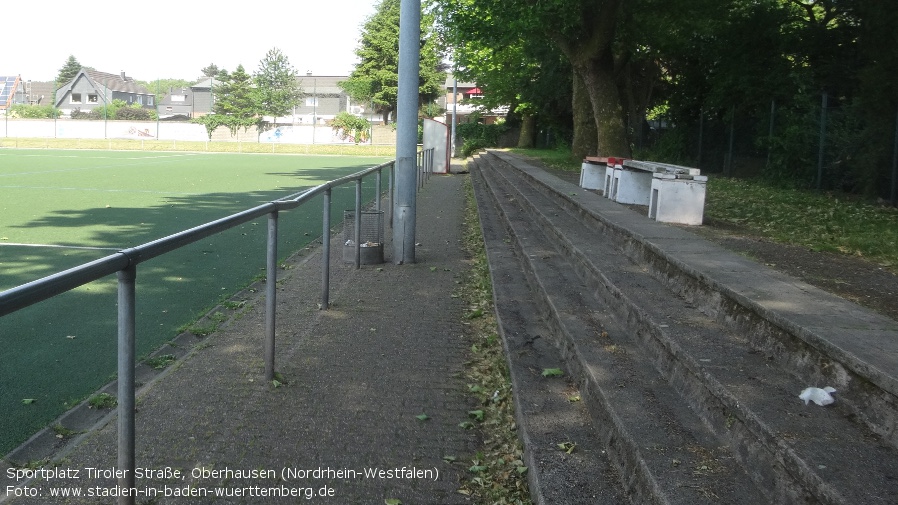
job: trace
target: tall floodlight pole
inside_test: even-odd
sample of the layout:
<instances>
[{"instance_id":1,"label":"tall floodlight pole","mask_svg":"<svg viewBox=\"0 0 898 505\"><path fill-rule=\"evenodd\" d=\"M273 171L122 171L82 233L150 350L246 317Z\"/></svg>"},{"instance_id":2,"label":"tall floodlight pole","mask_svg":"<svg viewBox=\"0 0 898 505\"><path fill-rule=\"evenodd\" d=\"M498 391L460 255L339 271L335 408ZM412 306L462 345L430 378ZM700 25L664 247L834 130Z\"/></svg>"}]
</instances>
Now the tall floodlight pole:
<instances>
[{"instance_id":1,"label":"tall floodlight pole","mask_svg":"<svg viewBox=\"0 0 898 505\"><path fill-rule=\"evenodd\" d=\"M401 0L400 17L397 111L396 184L396 197L394 202L393 253L394 264L415 263L415 244L417 169L417 118L419 87L421 0Z\"/></svg>"}]
</instances>

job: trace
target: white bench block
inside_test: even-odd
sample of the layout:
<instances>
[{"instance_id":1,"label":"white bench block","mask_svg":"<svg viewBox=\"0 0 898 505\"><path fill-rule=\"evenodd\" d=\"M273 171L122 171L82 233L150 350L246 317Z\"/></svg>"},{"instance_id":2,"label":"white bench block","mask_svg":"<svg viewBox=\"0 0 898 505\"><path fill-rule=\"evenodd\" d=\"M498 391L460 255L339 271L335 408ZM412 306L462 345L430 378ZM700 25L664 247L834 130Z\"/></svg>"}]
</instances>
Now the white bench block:
<instances>
[{"instance_id":1,"label":"white bench block","mask_svg":"<svg viewBox=\"0 0 898 505\"><path fill-rule=\"evenodd\" d=\"M652 180L652 173L644 170L635 170L624 168L620 170L615 170L615 178L612 199L619 203L626 204L649 205Z\"/></svg>"},{"instance_id":2,"label":"white bench block","mask_svg":"<svg viewBox=\"0 0 898 505\"><path fill-rule=\"evenodd\" d=\"M606 165L587 163L583 162L581 166L580 183L580 188L595 190L603 190L605 185L605 179Z\"/></svg>"},{"instance_id":3,"label":"white bench block","mask_svg":"<svg viewBox=\"0 0 898 505\"><path fill-rule=\"evenodd\" d=\"M619 165L615 166L611 165L607 165L604 178L605 180L603 190L603 195L607 198L614 199L614 195L616 191L617 185L616 179L618 170L619 172L623 168Z\"/></svg>"},{"instance_id":4,"label":"white bench block","mask_svg":"<svg viewBox=\"0 0 898 505\"><path fill-rule=\"evenodd\" d=\"M651 181L651 193L649 205L649 217L660 222L673 223L689 225L701 225L703 221L703 212L705 199L707 176L679 176L672 174L665 174L655 173Z\"/></svg>"}]
</instances>

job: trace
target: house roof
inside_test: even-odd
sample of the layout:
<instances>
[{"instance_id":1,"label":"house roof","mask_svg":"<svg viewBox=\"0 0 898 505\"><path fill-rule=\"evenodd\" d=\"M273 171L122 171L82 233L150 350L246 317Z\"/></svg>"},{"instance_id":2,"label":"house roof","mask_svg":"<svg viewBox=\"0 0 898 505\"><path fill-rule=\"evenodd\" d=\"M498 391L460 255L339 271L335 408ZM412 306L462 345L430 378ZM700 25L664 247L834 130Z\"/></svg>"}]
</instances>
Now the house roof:
<instances>
[{"instance_id":1,"label":"house roof","mask_svg":"<svg viewBox=\"0 0 898 505\"><path fill-rule=\"evenodd\" d=\"M51 103L55 87L55 82L51 82L32 81L24 79L20 76L4 76L0 78L0 109L17 102L24 103L30 103L41 105Z\"/></svg>"},{"instance_id":2,"label":"house roof","mask_svg":"<svg viewBox=\"0 0 898 505\"><path fill-rule=\"evenodd\" d=\"M2 76L0 79L0 107L6 108L11 103L13 95L14 95L19 82L19 77L15 76Z\"/></svg>"},{"instance_id":3,"label":"house roof","mask_svg":"<svg viewBox=\"0 0 898 505\"><path fill-rule=\"evenodd\" d=\"M207 77L190 86L191 89L211 89L212 79L213 78Z\"/></svg>"},{"instance_id":4,"label":"house roof","mask_svg":"<svg viewBox=\"0 0 898 505\"><path fill-rule=\"evenodd\" d=\"M39 105L43 105L52 104L56 83L52 81L31 81L29 89L29 100Z\"/></svg>"},{"instance_id":5,"label":"house roof","mask_svg":"<svg viewBox=\"0 0 898 505\"><path fill-rule=\"evenodd\" d=\"M298 85L302 88L303 93L310 96L315 93L320 94L341 94L345 93L338 85L339 82L347 80L349 76L331 76L299 75L296 77ZM191 89L210 89L212 82L212 78L205 78L190 86Z\"/></svg>"},{"instance_id":6,"label":"house roof","mask_svg":"<svg viewBox=\"0 0 898 505\"><path fill-rule=\"evenodd\" d=\"M146 88L136 83L133 78L126 76L124 70L119 74L114 74L87 69L82 69L82 72L86 74L93 82L112 91L143 94L151 94Z\"/></svg>"},{"instance_id":7,"label":"house roof","mask_svg":"<svg viewBox=\"0 0 898 505\"><path fill-rule=\"evenodd\" d=\"M302 76L297 76L297 81L305 95L310 96L314 94L344 94L345 92L337 84L350 78L347 76L326 76L304 75Z\"/></svg>"}]
</instances>

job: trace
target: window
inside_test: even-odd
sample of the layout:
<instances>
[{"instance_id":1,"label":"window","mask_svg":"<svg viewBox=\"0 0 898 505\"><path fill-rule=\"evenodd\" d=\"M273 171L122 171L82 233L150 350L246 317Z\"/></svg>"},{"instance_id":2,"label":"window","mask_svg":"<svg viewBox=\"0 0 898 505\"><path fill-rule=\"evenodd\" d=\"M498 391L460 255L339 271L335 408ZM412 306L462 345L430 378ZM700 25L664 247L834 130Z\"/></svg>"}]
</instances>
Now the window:
<instances>
[{"instance_id":1,"label":"window","mask_svg":"<svg viewBox=\"0 0 898 505\"><path fill-rule=\"evenodd\" d=\"M88 103L92 103L93 104L98 103L98 95L96 94L88 94Z\"/></svg>"},{"instance_id":2,"label":"window","mask_svg":"<svg viewBox=\"0 0 898 505\"><path fill-rule=\"evenodd\" d=\"M316 97L307 97L306 100L306 106L318 106L318 98Z\"/></svg>"},{"instance_id":3,"label":"window","mask_svg":"<svg viewBox=\"0 0 898 505\"><path fill-rule=\"evenodd\" d=\"M151 106L154 105L154 97L152 96L148 96L148 100L147 104Z\"/></svg>"},{"instance_id":4,"label":"window","mask_svg":"<svg viewBox=\"0 0 898 505\"><path fill-rule=\"evenodd\" d=\"M82 103L82 97L81 93L72 93L70 99L70 103L74 104L78 104Z\"/></svg>"},{"instance_id":5,"label":"window","mask_svg":"<svg viewBox=\"0 0 898 505\"><path fill-rule=\"evenodd\" d=\"M137 98L137 103L141 105L143 105L143 97L142 95L138 95Z\"/></svg>"},{"instance_id":6,"label":"window","mask_svg":"<svg viewBox=\"0 0 898 505\"><path fill-rule=\"evenodd\" d=\"M174 102L185 102L186 100L186 95L171 95L171 101Z\"/></svg>"},{"instance_id":7,"label":"window","mask_svg":"<svg viewBox=\"0 0 898 505\"><path fill-rule=\"evenodd\" d=\"M173 110L174 109L170 106L167 106L166 109L167 112L172 112Z\"/></svg>"}]
</instances>

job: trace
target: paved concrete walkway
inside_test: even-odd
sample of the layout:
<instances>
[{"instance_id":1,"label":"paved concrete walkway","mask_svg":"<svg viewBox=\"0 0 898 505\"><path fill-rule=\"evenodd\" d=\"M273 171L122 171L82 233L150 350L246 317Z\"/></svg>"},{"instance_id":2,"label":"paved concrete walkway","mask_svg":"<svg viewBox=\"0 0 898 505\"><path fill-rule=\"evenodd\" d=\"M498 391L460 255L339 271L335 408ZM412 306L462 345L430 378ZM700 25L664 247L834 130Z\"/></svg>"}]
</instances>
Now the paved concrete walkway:
<instances>
[{"instance_id":1,"label":"paved concrete walkway","mask_svg":"<svg viewBox=\"0 0 898 505\"><path fill-rule=\"evenodd\" d=\"M458 426L472 408L461 377L467 344L463 335L461 302L452 296L468 267L461 246L464 199L461 175L433 176L418 195L416 264L397 266L390 263L391 247L386 244L387 263L357 270L342 262L341 238L332 240L331 310L317 311L321 288L320 249L292 262L279 282L276 368L287 384L276 387L263 379L263 350L264 310L262 297L251 300L252 307L213 335L146 388L138 397L136 466L148 470L137 476L138 503L382 503L392 498L411 503L449 504L469 502L457 489L476 446L475 434ZM116 422L111 423L87 437L58 467L64 470L77 470L77 478L36 479L29 484L41 496L10 499L13 504L116 503L111 497L53 498L50 490L77 490L105 494L113 492L116 480L106 472L88 471L116 466ZM277 498L271 496L292 492L299 497ZM164 495L193 494L193 498L172 498Z\"/></svg>"}]
</instances>

